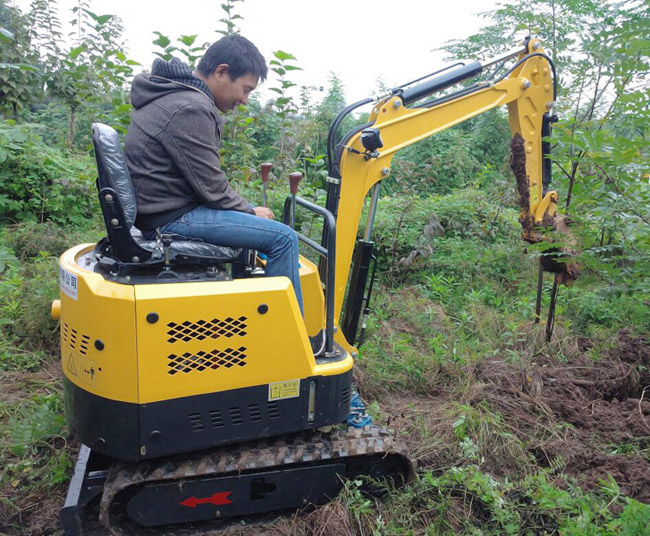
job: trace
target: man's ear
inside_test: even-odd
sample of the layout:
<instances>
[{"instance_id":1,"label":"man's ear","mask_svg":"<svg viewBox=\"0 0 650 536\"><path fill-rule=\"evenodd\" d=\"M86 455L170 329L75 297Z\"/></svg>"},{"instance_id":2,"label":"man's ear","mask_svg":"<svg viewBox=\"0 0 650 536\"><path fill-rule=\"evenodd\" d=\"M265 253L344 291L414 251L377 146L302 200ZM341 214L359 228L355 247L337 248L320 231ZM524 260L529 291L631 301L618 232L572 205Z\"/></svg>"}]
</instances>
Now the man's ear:
<instances>
[{"instance_id":1,"label":"man's ear","mask_svg":"<svg viewBox=\"0 0 650 536\"><path fill-rule=\"evenodd\" d=\"M222 76L226 74L229 74L229 68L228 64L223 63L225 64L219 64L215 70L215 75L218 77Z\"/></svg>"}]
</instances>

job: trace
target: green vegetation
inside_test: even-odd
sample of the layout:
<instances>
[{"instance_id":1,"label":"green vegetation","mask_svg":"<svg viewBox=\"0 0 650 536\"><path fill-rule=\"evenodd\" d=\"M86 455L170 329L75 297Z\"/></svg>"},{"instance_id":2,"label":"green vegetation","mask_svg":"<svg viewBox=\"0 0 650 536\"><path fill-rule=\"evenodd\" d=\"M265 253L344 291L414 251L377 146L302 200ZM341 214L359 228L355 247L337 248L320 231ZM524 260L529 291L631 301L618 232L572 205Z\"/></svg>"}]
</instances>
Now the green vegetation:
<instances>
[{"instance_id":1,"label":"green vegetation","mask_svg":"<svg viewBox=\"0 0 650 536\"><path fill-rule=\"evenodd\" d=\"M486 15L486 29L445 47L454 58L498 55L528 32L541 38L558 66L560 92L553 140L554 184L574 225L582 275L574 285L560 289L554 338L545 343L544 326L533 323L538 250L521 242L515 188L508 166L509 127L503 111L489 112L399 153L384 187L374 230L380 272L357 371L361 391L377 421L394 428L420 466L416 481L403 489L391 491L380 501L362 495L359 482L349 482L342 496L327 506L274 522L280 532L296 534L543 534L644 535L650 515L650 340L650 234L649 133L650 8L646 2L599 3L588 0L543 0L532 5L516 0ZM73 244L97 241L103 233L94 184L95 170L90 148L89 123L100 119L125 132L129 120L128 85L137 64L124 53L121 23L115 16L94 13L89 1L78 2L73 42L64 41L56 1L35 0L26 14L6 0L0 0L0 423L0 533L53 535L77 446L67 441L58 359L58 327L48 312L58 293L57 257ZM221 154L235 186L256 203L260 200L259 162L275 162L268 200L276 213L281 212L287 173L298 168L305 174L301 195L324 202L327 125L346 104L343 83L333 72L323 99L317 103L311 87L296 88L292 78L301 57L278 49L270 63L274 101L252 101L229 117ZM157 31L151 47L159 57L195 62L204 51L196 35L166 36ZM238 33L237 0L225 0L219 33ZM318 236L313 220L299 219L302 231ZM544 308L551 289L544 287Z\"/></svg>"}]
</instances>

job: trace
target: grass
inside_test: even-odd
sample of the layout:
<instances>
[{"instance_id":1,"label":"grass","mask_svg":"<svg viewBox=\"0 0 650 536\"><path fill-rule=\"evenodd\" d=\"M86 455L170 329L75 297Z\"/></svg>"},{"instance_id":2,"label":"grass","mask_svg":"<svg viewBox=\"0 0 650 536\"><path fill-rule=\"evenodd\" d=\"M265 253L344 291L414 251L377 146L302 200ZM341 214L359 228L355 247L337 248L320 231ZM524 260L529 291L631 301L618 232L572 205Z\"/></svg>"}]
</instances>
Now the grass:
<instances>
[{"instance_id":1,"label":"grass","mask_svg":"<svg viewBox=\"0 0 650 536\"><path fill-rule=\"evenodd\" d=\"M572 287L560 289L554 340L546 343L543 325L533 324L536 260L521 244L515 209L493 207L484 193L464 191L449 196L410 200L383 199L376 225L381 270L366 335L357 363L356 378L377 422L390 426L407 445L420 470L416 481L378 501L361 495L358 482L348 482L341 496L325 507L276 520L269 530L279 534L341 535L474 534L544 534L645 535L650 506L630 497L630 482L613 480L604 469L587 483L565 446L577 450L592 445L585 455L603 455L604 462L650 463L650 434L630 433L626 439L591 437L553 404L553 393L567 397L567 409L597 412L610 402L591 396L612 380L594 375L611 362L629 370L640 386L649 373L645 364L616 358L622 329L641 350L649 346L638 337L650 329L650 303L642 293L626 294L590 272ZM101 233L98 221L81 230L23 223L0 231L0 379L3 385L0 406L0 527L10 534L55 534L56 514L62 502L74 455L62 417L57 325L49 317L49 304L58 293L56 257L70 244L96 240ZM619 406L642 428L640 413L646 401ZM445 233L433 235L424 227L436 223ZM548 282L544 306L548 306Z\"/></svg>"}]
</instances>

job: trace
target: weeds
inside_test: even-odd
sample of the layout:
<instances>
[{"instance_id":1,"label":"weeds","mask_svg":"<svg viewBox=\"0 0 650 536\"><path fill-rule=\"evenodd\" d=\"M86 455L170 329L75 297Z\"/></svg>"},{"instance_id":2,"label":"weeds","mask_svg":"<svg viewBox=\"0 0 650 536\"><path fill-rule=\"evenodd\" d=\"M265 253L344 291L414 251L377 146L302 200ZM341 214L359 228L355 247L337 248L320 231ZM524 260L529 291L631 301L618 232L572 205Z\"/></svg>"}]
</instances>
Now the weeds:
<instances>
[{"instance_id":1,"label":"weeds","mask_svg":"<svg viewBox=\"0 0 650 536\"><path fill-rule=\"evenodd\" d=\"M339 502L341 509L335 504L325 508L338 513L337 527L347 526L351 530L338 534L421 534L432 535L445 534L520 535L559 534L612 536L616 535L643 536L647 535L647 517L650 513L650 506L624 497L611 481L604 482L600 490L592 494L583 492L580 487L570 484L566 490L558 485L556 477L544 469L516 480L498 480L473 465L454 467L437 475L427 470L405 491L391 494L382 503L363 497L354 483L347 485Z\"/></svg>"},{"instance_id":2,"label":"weeds","mask_svg":"<svg viewBox=\"0 0 650 536\"><path fill-rule=\"evenodd\" d=\"M646 298L613 291L588 279L561 291L555 334L550 344L545 341L543 324L533 324L535 265L521 249L516 222L507 208L493 214L481 195L459 193L430 200L416 200L404 217L398 241L389 241L392 249L379 251L384 272L380 275L366 338L358 360L357 379L376 421L394 428L420 466L418 481L378 502L363 495L359 482L349 482L340 499L303 517L294 518L289 532L308 534L642 534L649 506L630 498L628 482L606 479L608 463L618 463L632 475L638 461L650 462L647 437L642 434L641 402L625 402L647 378L650 362L633 356L645 355L642 342L636 341L625 359L611 360L621 343L616 335L623 326L641 333L649 324ZM95 241L101 233L92 221L87 228L69 230L51 225L20 224L0 233L0 372L4 388L0 404L0 439L2 451L0 479L0 514L9 527L21 527L44 488L59 505L71 467L71 449L67 446L56 360L58 339L57 326L49 317L50 301L58 296L56 258L72 242ZM611 399L633 412L633 434L598 439L579 429L583 417L590 423L604 416L618 415ZM598 459L602 465L593 470L603 481L587 487L580 477L581 457ZM387 226L404 204L397 201L378 217L380 234L389 232ZM426 244L430 253L410 265L398 264L398 258ZM444 235L426 236L418 218L431 222L433 208ZM609 375L598 376L600 363L610 368ZM571 393L570 398L553 400L553 393ZM612 385L629 370L625 385Z\"/></svg>"}]
</instances>

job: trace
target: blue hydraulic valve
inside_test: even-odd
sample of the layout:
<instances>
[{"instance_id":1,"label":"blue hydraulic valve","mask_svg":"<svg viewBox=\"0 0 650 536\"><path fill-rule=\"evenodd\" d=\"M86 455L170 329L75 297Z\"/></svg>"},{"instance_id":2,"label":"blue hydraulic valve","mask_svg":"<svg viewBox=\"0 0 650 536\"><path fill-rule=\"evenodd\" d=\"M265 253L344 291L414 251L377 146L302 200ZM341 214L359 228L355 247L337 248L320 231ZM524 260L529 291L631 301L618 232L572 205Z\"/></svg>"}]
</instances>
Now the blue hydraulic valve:
<instances>
[{"instance_id":1,"label":"blue hydraulic valve","mask_svg":"<svg viewBox=\"0 0 650 536\"><path fill-rule=\"evenodd\" d=\"M372 424L372 418L366 411L365 406L356 388L353 389L350 406L350 413L347 419L347 424L356 428L362 428L371 424Z\"/></svg>"}]
</instances>

